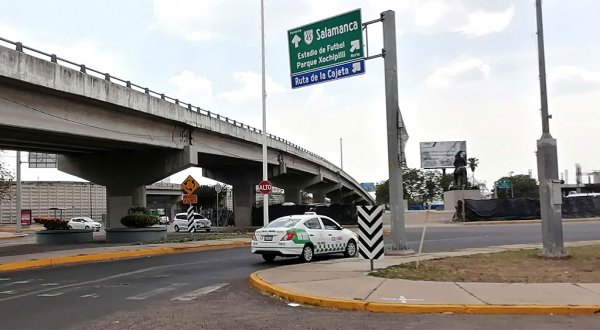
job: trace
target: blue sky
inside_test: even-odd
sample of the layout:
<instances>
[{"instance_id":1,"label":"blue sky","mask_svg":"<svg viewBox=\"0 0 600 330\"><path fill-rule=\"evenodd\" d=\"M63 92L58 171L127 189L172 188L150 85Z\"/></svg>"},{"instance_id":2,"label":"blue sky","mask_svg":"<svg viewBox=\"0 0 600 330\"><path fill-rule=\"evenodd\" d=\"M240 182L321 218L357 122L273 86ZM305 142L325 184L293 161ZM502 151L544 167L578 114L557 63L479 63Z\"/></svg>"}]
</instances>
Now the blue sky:
<instances>
[{"instance_id":1,"label":"blue sky","mask_svg":"<svg viewBox=\"0 0 600 330\"><path fill-rule=\"evenodd\" d=\"M267 80L267 130L325 157L339 165L339 138L344 140L344 170L361 182L377 182L387 178L383 60L376 59L366 62L366 75L294 90L290 88L286 30L361 7L363 21L378 18L381 12L390 9L396 11L400 105L410 136L406 150L409 167L419 167L419 141L467 140L468 156L481 160L475 176L491 187L494 181L512 171L517 174L536 173L535 148L541 131L534 0L435 0L371 1L265 0ZM128 1L66 1L0 0L0 36L121 77L256 127L262 126L260 95L260 0L203 1L182 0ZM600 102L600 39L595 34L600 28L596 15L600 12L600 2L592 0L545 0L544 5L545 36L552 135L557 138L560 171L569 170L569 182L574 182L575 163L581 163L584 171L600 170L600 153L594 152L600 140L598 106ZM70 179L66 176L51 170L25 169L23 179ZM381 26L376 24L368 28L371 53L381 49ZM173 176L174 183L182 180L187 174L200 175L197 169ZM10 155L4 161L14 162Z\"/></svg>"}]
</instances>

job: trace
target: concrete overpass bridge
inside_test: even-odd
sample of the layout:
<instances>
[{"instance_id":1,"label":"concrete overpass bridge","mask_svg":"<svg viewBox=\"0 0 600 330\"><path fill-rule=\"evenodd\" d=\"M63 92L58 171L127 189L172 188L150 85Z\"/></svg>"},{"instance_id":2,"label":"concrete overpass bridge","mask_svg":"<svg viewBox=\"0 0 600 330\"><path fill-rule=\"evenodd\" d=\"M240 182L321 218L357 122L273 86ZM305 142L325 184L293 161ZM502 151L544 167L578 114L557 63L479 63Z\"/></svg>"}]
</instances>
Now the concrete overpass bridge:
<instances>
[{"instance_id":1,"label":"concrete overpass bridge","mask_svg":"<svg viewBox=\"0 0 600 330\"><path fill-rule=\"evenodd\" d=\"M59 155L58 168L62 171L105 186L107 190L108 225L113 228L121 226L120 219L131 206L146 206L145 186L192 166L202 167L203 176L233 185L234 213L237 225L249 226L256 185L262 178L262 131L244 124L115 77L31 48L0 38L15 49L0 47L0 149L7 149L55 153ZM316 202L323 202L326 196L334 203L374 204L374 200L352 177L324 158L279 137L268 135L268 171L270 179L275 186L285 189L288 201L300 202L301 191L312 192Z\"/></svg>"}]
</instances>

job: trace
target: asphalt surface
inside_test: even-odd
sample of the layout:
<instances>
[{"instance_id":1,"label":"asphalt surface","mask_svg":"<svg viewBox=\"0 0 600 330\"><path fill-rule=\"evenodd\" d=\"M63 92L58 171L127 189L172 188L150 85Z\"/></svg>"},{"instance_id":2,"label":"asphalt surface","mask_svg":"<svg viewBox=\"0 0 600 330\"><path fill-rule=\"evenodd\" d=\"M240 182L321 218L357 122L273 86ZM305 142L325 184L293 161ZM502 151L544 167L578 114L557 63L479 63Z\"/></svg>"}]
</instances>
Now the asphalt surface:
<instances>
[{"instance_id":1,"label":"asphalt surface","mask_svg":"<svg viewBox=\"0 0 600 330\"><path fill-rule=\"evenodd\" d=\"M286 301L258 293L243 281L233 283L226 287L190 302L173 302L169 307L156 302L150 304L145 308L120 312L92 321L85 326L71 329L163 329L167 330L194 329L374 329L406 329L425 330L434 329L455 330L494 329L503 330L540 329L549 330L568 329L587 330L598 329L599 316L579 316L575 317L563 316L491 315L422 314L418 315L404 314L388 314L337 310L306 306L290 307Z\"/></svg>"},{"instance_id":2,"label":"asphalt surface","mask_svg":"<svg viewBox=\"0 0 600 330\"><path fill-rule=\"evenodd\" d=\"M98 263L6 273L0 274L0 307L3 317L0 329L53 329L71 327L78 328L87 325L89 321L121 310L146 309L149 302L157 302L161 305L170 306L173 299L205 287L217 284L246 282L250 273L270 266L263 263L261 257L249 254L248 247L223 250L167 255L111 262Z\"/></svg>"},{"instance_id":3,"label":"asphalt surface","mask_svg":"<svg viewBox=\"0 0 600 330\"><path fill-rule=\"evenodd\" d=\"M426 315L396 315L337 311L304 306L290 307L284 301L264 295L249 287L247 280L250 273L265 268L298 263L298 259L280 259L271 265L263 263L261 257L249 254L248 247L222 250L166 255L135 259L5 273L0 273L0 310L3 316L0 329L60 329L64 328L83 329L158 329L219 328L230 329L253 328L288 328L297 327L318 329L345 328L387 328L424 329L433 328L456 329L598 329L599 317L538 316ZM539 224L512 225L436 227L428 228L424 251L435 251L508 244L540 242L541 229ZM564 224L565 241L599 239L600 222L579 222ZM416 250L421 233L421 228L408 228L407 233L408 245ZM44 247L29 244L25 245L0 247L0 251L7 249L36 249Z\"/></svg>"},{"instance_id":4,"label":"asphalt surface","mask_svg":"<svg viewBox=\"0 0 600 330\"><path fill-rule=\"evenodd\" d=\"M511 225L507 224L491 225L465 225L453 227L444 226L427 228L423 248L423 252L429 252L450 251L459 249L474 248L499 245L534 243L541 243L542 236L540 223L534 223L530 224L519 224ZM576 241L595 240L600 239L600 222L596 221L584 221L582 222L569 222L563 224L564 241ZM418 249L422 231L422 228L406 228L407 245L414 250ZM386 247L390 247L392 243L391 237L386 237L385 240Z\"/></svg>"}]
</instances>

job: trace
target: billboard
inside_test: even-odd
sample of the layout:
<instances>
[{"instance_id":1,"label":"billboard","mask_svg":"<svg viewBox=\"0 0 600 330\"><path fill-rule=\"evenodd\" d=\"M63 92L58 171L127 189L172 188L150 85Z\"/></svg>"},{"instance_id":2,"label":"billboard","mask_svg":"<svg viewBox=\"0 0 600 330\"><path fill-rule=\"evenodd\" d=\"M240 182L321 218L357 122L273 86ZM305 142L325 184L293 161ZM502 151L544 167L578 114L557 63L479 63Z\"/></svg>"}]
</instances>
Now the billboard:
<instances>
[{"instance_id":1,"label":"billboard","mask_svg":"<svg viewBox=\"0 0 600 330\"><path fill-rule=\"evenodd\" d=\"M28 159L29 168L57 168L57 158L56 154L30 152Z\"/></svg>"},{"instance_id":2,"label":"billboard","mask_svg":"<svg viewBox=\"0 0 600 330\"><path fill-rule=\"evenodd\" d=\"M366 183L360 183L361 186L363 190L365 190L367 192L375 192L376 188L375 185L376 184L372 182L368 182Z\"/></svg>"},{"instance_id":3,"label":"billboard","mask_svg":"<svg viewBox=\"0 0 600 330\"><path fill-rule=\"evenodd\" d=\"M454 168L454 163L455 155L462 150L466 155L466 141L441 141L439 142L420 142L421 168L427 169L446 168Z\"/></svg>"}]
</instances>

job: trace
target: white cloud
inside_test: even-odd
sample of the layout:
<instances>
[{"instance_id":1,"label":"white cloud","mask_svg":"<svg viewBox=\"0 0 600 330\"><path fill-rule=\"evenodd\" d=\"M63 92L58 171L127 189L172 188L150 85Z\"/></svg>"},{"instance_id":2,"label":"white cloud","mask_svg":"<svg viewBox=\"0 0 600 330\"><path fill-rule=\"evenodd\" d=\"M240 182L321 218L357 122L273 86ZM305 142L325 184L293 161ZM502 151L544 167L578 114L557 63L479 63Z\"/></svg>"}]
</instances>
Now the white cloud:
<instances>
[{"instance_id":1,"label":"white cloud","mask_svg":"<svg viewBox=\"0 0 600 330\"><path fill-rule=\"evenodd\" d=\"M458 32L470 36L481 36L502 31L509 25L513 18L515 10L514 0L488 0L484 1L478 0L404 0L394 2L389 5L397 14L397 25L399 31L433 34L439 34L451 32Z\"/></svg>"},{"instance_id":2,"label":"white cloud","mask_svg":"<svg viewBox=\"0 0 600 330\"><path fill-rule=\"evenodd\" d=\"M193 96L196 98L205 98L212 99L213 95L213 89L211 81L204 77L196 74L190 71L185 70L187 71L183 71L177 75L170 77L168 80L169 83L175 85L179 89L178 93L182 98L187 97Z\"/></svg>"},{"instance_id":3,"label":"white cloud","mask_svg":"<svg viewBox=\"0 0 600 330\"><path fill-rule=\"evenodd\" d=\"M217 95L219 97L231 101L238 102L247 100L253 98L260 98L262 89L262 77L260 73L249 71L245 71L243 72L237 72L233 73L234 80L241 83L242 87L237 90L223 92ZM267 95L275 93L283 92L285 89L271 78L272 77L266 76L266 85Z\"/></svg>"},{"instance_id":4,"label":"white cloud","mask_svg":"<svg viewBox=\"0 0 600 330\"><path fill-rule=\"evenodd\" d=\"M513 5L503 12L486 12L481 9L467 15L468 23L458 29L461 33L472 36L480 36L496 32L500 32L507 28L514 16L515 10L515 6Z\"/></svg>"},{"instance_id":5,"label":"white cloud","mask_svg":"<svg viewBox=\"0 0 600 330\"><path fill-rule=\"evenodd\" d=\"M558 66L549 71L547 78L549 84L553 91L559 94L571 94L589 91L600 88L600 73L591 71L575 66L564 65L562 66Z\"/></svg>"},{"instance_id":6,"label":"white cloud","mask_svg":"<svg viewBox=\"0 0 600 330\"><path fill-rule=\"evenodd\" d=\"M457 61L445 67L437 69L434 73L427 77L426 82L429 87L443 88L448 87L452 84L476 80L478 80L489 75L490 70L490 66L480 59L476 58L470 58L465 60Z\"/></svg>"},{"instance_id":7,"label":"white cloud","mask_svg":"<svg viewBox=\"0 0 600 330\"><path fill-rule=\"evenodd\" d=\"M435 24L444 16L448 14L450 8L447 4L442 1L428 1L419 5L415 10L415 23L419 26L431 26Z\"/></svg>"},{"instance_id":8,"label":"white cloud","mask_svg":"<svg viewBox=\"0 0 600 330\"><path fill-rule=\"evenodd\" d=\"M10 36L8 39L14 42L21 42L26 46L42 51L49 54L54 54L63 59L76 63L84 64L88 67L99 71L109 73L122 79L127 80L131 75L130 67L127 63L127 56L109 49L105 45L98 41L87 38L77 39L68 43L60 44L47 41L52 40L56 37L51 35L46 32L39 33L6 25L0 23L0 35L5 36ZM26 51L27 54L46 60L51 60L48 56L43 55L30 51ZM4 45L12 49L13 45Z\"/></svg>"},{"instance_id":9,"label":"white cloud","mask_svg":"<svg viewBox=\"0 0 600 330\"><path fill-rule=\"evenodd\" d=\"M192 41L201 41L206 42L217 39L223 39L244 33L244 25L250 22L259 21L259 14L260 6L256 2L237 0L216 1L212 0L153 0L153 7L154 18L148 29L162 31ZM254 9L257 15L247 15Z\"/></svg>"}]
</instances>

